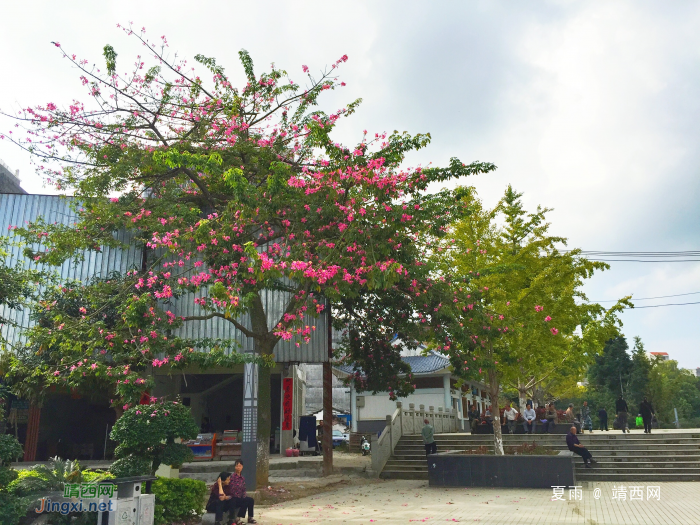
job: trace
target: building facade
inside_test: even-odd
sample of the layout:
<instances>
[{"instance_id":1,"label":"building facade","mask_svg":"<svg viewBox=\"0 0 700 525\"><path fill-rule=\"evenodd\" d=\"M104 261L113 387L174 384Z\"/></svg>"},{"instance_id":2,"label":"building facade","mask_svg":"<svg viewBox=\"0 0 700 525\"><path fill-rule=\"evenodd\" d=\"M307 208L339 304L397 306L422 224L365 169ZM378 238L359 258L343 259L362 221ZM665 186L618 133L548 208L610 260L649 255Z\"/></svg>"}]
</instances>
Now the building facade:
<instances>
[{"instance_id":1,"label":"building facade","mask_svg":"<svg viewBox=\"0 0 700 525\"><path fill-rule=\"evenodd\" d=\"M401 350L402 360L410 366L416 388L414 392L405 398L397 399L407 406L412 402L416 406L434 407L436 411L441 407L448 410L457 409L461 429L468 429L467 414L468 410L475 402L479 411L483 412L490 403L490 397L486 391L486 386L477 382L466 382L458 387L458 379L452 376L449 360L435 351L425 352L425 346L416 350ZM396 408L396 401L390 399L388 391L374 394L368 392L358 393L352 386L349 393L350 399L351 426L352 432L368 433L381 432L386 424L386 416L393 414ZM355 371L353 365L333 366L334 375L342 379L352 376ZM401 344L397 340L394 344Z\"/></svg>"},{"instance_id":2,"label":"building facade","mask_svg":"<svg viewBox=\"0 0 700 525\"><path fill-rule=\"evenodd\" d=\"M45 407L27 406L25 401L15 400L13 428L22 442L33 444L25 453L25 460L45 459L57 455L68 458L98 459L109 456L113 445L106 437L118 414L110 407L109 396L97 393L88 397L73 393L53 392L46 396ZM155 396L179 397L190 406L197 425L207 421L213 431L244 429L244 365L233 369L200 371L188 370L170 375L164 367L154 372L156 381ZM272 384L259 386L270 389L272 400L272 422L271 449L281 451L292 442L293 430L281 431L281 422L284 417L282 398L284 378L291 379L293 428L298 428L298 418L305 413L306 374L299 364L304 363L321 364L329 360L326 316L306 317L305 324L315 327L310 342L297 347L293 341L279 341L274 350L276 364L272 371ZM0 186L10 191L0 194L0 232L11 235L12 228L42 218L47 222L71 225L77 221L73 198L59 196L26 194L6 167L0 165ZM106 248L100 252L87 251L77 264L71 259L55 270L62 282L73 280L85 282L92 278L140 268L144 255L141 249L130 242L125 232L115 232L116 236L127 246L123 249ZM188 322L178 330L183 337L237 340L243 352L252 352L253 344L245 335L224 319ZM15 323L0 326L2 336L15 345L23 343L23 328L31 326L30 311L15 310L0 306L0 315ZM261 298L268 316L268 326L273 326L284 311L287 301L286 292L262 291ZM191 296L173 300L167 307L177 316L198 315L198 307ZM25 258L21 247L12 247L5 264L13 267L18 263L27 268L38 268L35 262ZM250 329L250 319L245 316L237 320Z\"/></svg>"}]
</instances>

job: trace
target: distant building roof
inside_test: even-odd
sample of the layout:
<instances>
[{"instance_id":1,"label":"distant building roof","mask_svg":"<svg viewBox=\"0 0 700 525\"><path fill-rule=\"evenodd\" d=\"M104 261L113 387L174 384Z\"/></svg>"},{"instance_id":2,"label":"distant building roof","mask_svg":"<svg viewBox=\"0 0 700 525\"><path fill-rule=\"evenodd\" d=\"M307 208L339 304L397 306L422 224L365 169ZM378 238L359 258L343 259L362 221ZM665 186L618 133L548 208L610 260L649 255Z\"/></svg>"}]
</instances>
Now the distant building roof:
<instances>
[{"instance_id":1,"label":"distant building roof","mask_svg":"<svg viewBox=\"0 0 700 525\"><path fill-rule=\"evenodd\" d=\"M648 352L652 355L670 355L666 352Z\"/></svg>"},{"instance_id":2,"label":"distant building roof","mask_svg":"<svg viewBox=\"0 0 700 525\"><path fill-rule=\"evenodd\" d=\"M430 354L425 356L402 356L402 361L408 364L411 368L412 373L417 374L427 374L439 371L448 367L450 363L448 359L434 352L430 352ZM354 374L354 369L352 364L335 366L333 368L345 374Z\"/></svg>"},{"instance_id":3,"label":"distant building roof","mask_svg":"<svg viewBox=\"0 0 700 525\"><path fill-rule=\"evenodd\" d=\"M20 186L20 181L7 165L0 160L0 193L11 194L24 194L28 193Z\"/></svg>"}]
</instances>

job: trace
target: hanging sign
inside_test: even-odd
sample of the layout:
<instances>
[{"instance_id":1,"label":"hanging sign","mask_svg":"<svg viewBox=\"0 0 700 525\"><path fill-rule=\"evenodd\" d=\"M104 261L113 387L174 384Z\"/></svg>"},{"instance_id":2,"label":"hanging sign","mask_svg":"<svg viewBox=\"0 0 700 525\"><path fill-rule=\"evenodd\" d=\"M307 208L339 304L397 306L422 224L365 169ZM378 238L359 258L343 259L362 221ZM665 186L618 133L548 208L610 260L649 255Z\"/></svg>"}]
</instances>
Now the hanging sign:
<instances>
[{"instance_id":1,"label":"hanging sign","mask_svg":"<svg viewBox=\"0 0 700 525\"><path fill-rule=\"evenodd\" d=\"M293 378L283 378L283 413L282 430L292 430L293 393Z\"/></svg>"}]
</instances>

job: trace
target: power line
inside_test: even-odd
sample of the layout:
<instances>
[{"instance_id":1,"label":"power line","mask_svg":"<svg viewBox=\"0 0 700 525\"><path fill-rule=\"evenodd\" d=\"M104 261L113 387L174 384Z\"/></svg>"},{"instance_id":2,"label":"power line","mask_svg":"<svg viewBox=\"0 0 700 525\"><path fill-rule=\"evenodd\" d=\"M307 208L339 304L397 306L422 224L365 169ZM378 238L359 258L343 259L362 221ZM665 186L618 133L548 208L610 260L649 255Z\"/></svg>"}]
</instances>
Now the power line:
<instances>
[{"instance_id":1,"label":"power line","mask_svg":"<svg viewBox=\"0 0 700 525\"><path fill-rule=\"evenodd\" d=\"M682 260L676 259L671 259L649 260L627 259L605 259L593 258L593 260L600 262L630 262L653 263L660 263L683 262L700 262L700 258L698 259L686 259Z\"/></svg>"},{"instance_id":2,"label":"power line","mask_svg":"<svg viewBox=\"0 0 700 525\"><path fill-rule=\"evenodd\" d=\"M670 306L678 306L691 305L695 305L700 304L700 302L693 302L689 303L674 303L658 305L638 306L636 306L632 309L649 308L661 307Z\"/></svg>"},{"instance_id":3,"label":"power line","mask_svg":"<svg viewBox=\"0 0 700 525\"><path fill-rule=\"evenodd\" d=\"M683 296L700 294L700 292L690 292L692 293L687 293L670 295L653 297L645 298L632 298L632 301L645 300L649 300L662 298L666 298ZM600 301L585 301L592 303L613 302L617 302L617 300L602 300Z\"/></svg>"},{"instance_id":4,"label":"power line","mask_svg":"<svg viewBox=\"0 0 700 525\"><path fill-rule=\"evenodd\" d=\"M624 251L607 251L587 250L583 250L579 253L590 255L613 256L631 256L654 257L667 257L690 256L700 256L700 251L683 251L661 252L656 251L652 252ZM573 250L565 250L564 252L568 253Z\"/></svg>"},{"instance_id":5,"label":"power line","mask_svg":"<svg viewBox=\"0 0 700 525\"><path fill-rule=\"evenodd\" d=\"M700 262L700 251L689 250L683 251L652 252L634 251L611 251L589 250L583 250L578 253L583 256L601 262L639 262L643 263L658 262L662 263L671 262ZM572 250L563 250L562 253L571 253Z\"/></svg>"}]
</instances>

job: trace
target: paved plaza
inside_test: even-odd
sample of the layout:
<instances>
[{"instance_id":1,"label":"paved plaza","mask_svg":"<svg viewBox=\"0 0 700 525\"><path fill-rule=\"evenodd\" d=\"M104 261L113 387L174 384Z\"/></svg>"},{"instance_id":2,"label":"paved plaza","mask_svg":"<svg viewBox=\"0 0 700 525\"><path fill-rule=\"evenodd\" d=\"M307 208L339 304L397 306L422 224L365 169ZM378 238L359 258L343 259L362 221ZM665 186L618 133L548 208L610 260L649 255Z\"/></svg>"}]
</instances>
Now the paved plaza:
<instances>
[{"instance_id":1,"label":"paved plaza","mask_svg":"<svg viewBox=\"0 0 700 525\"><path fill-rule=\"evenodd\" d=\"M430 488L426 481L392 480L368 480L366 485L346 487L338 490L260 509L257 514L260 523L266 525L292 525L312 523L331 524L346 524L473 523L484 525L584 524L589 525L643 524L649 525L700 524L700 482L655 483L648 486L659 487L659 500L654 498L654 488L648 490L647 484L624 484L624 492L620 485L606 482L585 484L581 489L580 500L570 499L569 488L563 490L562 500L556 499L553 490L539 489L496 489L474 488L454 489ZM619 499L613 499L613 490L617 493Z\"/></svg>"}]
</instances>

